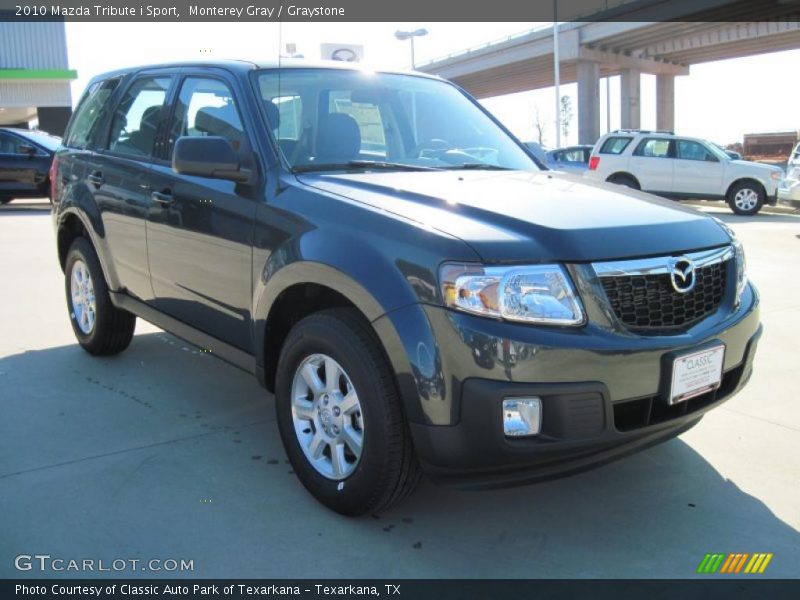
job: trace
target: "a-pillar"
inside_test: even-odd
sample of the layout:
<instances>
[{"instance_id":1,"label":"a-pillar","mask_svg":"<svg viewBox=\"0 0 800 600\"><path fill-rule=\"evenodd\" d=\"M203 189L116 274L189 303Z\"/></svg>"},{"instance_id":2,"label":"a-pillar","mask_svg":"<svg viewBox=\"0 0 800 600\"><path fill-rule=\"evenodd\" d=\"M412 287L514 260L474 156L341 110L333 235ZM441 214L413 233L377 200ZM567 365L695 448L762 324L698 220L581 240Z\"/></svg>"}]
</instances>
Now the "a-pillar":
<instances>
[{"instance_id":1,"label":"a-pillar","mask_svg":"<svg viewBox=\"0 0 800 600\"><path fill-rule=\"evenodd\" d=\"M578 136L580 144L594 144L600 136L600 113L599 90L599 63L581 60L577 64L578 108Z\"/></svg>"},{"instance_id":2,"label":"a-pillar","mask_svg":"<svg viewBox=\"0 0 800 600\"><path fill-rule=\"evenodd\" d=\"M656 125L658 130L675 131L675 75L657 75L656 80Z\"/></svg>"},{"instance_id":3,"label":"a-pillar","mask_svg":"<svg viewBox=\"0 0 800 600\"><path fill-rule=\"evenodd\" d=\"M624 129L640 129L641 125L641 101L640 84L641 78L639 69L623 69L620 74L621 92L620 100L621 104L621 127Z\"/></svg>"}]
</instances>

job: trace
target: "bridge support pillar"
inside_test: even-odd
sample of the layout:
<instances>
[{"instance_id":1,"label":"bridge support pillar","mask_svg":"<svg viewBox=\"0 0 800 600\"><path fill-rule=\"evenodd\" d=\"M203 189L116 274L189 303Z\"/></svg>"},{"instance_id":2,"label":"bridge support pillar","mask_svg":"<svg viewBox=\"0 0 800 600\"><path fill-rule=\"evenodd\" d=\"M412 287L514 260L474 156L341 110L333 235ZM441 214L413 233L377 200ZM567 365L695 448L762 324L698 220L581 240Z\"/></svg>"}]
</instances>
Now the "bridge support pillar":
<instances>
[{"instance_id":1,"label":"bridge support pillar","mask_svg":"<svg viewBox=\"0 0 800 600\"><path fill-rule=\"evenodd\" d=\"M641 103L640 84L641 78L639 69L630 68L622 70L620 79L621 85L621 128L626 129L641 129Z\"/></svg>"},{"instance_id":2,"label":"bridge support pillar","mask_svg":"<svg viewBox=\"0 0 800 600\"><path fill-rule=\"evenodd\" d=\"M600 113L599 90L599 63L582 60L577 63L578 111L578 143L583 144L594 144L600 136Z\"/></svg>"},{"instance_id":3,"label":"bridge support pillar","mask_svg":"<svg viewBox=\"0 0 800 600\"><path fill-rule=\"evenodd\" d=\"M675 75L656 75L656 123L657 129L662 130L675 131L675 111L674 107L675 99Z\"/></svg>"}]
</instances>

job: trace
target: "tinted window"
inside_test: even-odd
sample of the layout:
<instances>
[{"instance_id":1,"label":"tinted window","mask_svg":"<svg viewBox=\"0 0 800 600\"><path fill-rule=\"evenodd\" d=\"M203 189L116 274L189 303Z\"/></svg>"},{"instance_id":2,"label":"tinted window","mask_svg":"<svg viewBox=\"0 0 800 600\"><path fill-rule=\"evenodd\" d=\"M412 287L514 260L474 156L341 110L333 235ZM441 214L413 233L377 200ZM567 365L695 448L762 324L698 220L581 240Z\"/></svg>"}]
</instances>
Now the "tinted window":
<instances>
[{"instance_id":1,"label":"tinted window","mask_svg":"<svg viewBox=\"0 0 800 600\"><path fill-rule=\"evenodd\" d=\"M22 154L19 147L25 144L24 141L17 137L4 132L0 132L0 154Z\"/></svg>"},{"instance_id":2,"label":"tinted window","mask_svg":"<svg viewBox=\"0 0 800 600\"><path fill-rule=\"evenodd\" d=\"M214 79L190 77L182 83L170 137L171 141L184 136L194 137L211 136L225 137L238 152L244 139L243 126L230 89L224 82Z\"/></svg>"},{"instance_id":3,"label":"tinted window","mask_svg":"<svg viewBox=\"0 0 800 600\"><path fill-rule=\"evenodd\" d=\"M633 138L627 137L608 137L605 141L599 151L602 154L621 154L629 144Z\"/></svg>"},{"instance_id":4,"label":"tinted window","mask_svg":"<svg viewBox=\"0 0 800 600\"><path fill-rule=\"evenodd\" d=\"M663 158L669 158L670 139L650 138L641 141L634 152L633 154L637 156Z\"/></svg>"},{"instance_id":5,"label":"tinted window","mask_svg":"<svg viewBox=\"0 0 800 600\"><path fill-rule=\"evenodd\" d=\"M87 147L102 116L106 111L109 98L119 83L119 79L112 79L107 81L94 83L85 92L70 122L64 141L64 145L74 148L82 149Z\"/></svg>"},{"instance_id":6,"label":"tinted window","mask_svg":"<svg viewBox=\"0 0 800 600\"><path fill-rule=\"evenodd\" d=\"M676 144L677 158L686 160L707 161L717 162L717 159L701 144L693 141L685 140L677 140Z\"/></svg>"},{"instance_id":7,"label":"tinted window","mask_svg":"<svg viewBox=\"0 0 800 600\"><path fill-rule=\"evenodd\" d=\"M141 157L152 156L154 143L163 105L165 101L171 77L147 77L136 80L126 92L113 116L110 136L109 149L117 153Z\"/></svg>"}]
</instances>

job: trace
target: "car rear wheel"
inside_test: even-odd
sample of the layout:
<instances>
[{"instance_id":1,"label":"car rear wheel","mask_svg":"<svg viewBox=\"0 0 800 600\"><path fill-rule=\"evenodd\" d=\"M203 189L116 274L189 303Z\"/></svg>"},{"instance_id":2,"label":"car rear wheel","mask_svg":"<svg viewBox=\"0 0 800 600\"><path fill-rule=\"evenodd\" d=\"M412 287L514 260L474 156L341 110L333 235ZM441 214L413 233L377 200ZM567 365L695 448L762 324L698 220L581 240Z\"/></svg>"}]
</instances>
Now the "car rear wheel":
<instances>
[{"instance_id":1,"label":"car rear wheel","mask_svg":"<svg viewBox=\"0 0 800 600\"><path fill-rule=\"evenodd\" d=\"M91 244L84 237L79 237L72 244L67 254L65 269L65 282L67 303L72 327L79 344L92 355L114 355L126 349L133 338L136 318L133 314L115 307L112 303L99 261Z\"/></svg>"},{"instance_id":2,"label":"car rear wheel","mask_svg":"<svg viewBox=\"0 0 800 600\"><path fill-rule=\"evenodd\" d=\"M754 215L758 213L763 205L765 200L765 193L761 185L754 182L746 181L735 184L731 189L728 196L728 201L732 211L737 215L748 216Z\"/></svg>"},{"instance_id":3,"label":"car rear wheel","mask_svg":"<svg viewBox=\"0 0 800 600\"><path fill-rule=\"evenodd\" d=\"M392 372L368 323L354 309L338 308L319 312L303 319L293 327L282 348L277 369L276 392L276 408L280 434L289 459L302 483L315 498L336 512L351 516L380 511L410 494L420 479L421 471L415 455Z\"/></svg>"}]
</instances>

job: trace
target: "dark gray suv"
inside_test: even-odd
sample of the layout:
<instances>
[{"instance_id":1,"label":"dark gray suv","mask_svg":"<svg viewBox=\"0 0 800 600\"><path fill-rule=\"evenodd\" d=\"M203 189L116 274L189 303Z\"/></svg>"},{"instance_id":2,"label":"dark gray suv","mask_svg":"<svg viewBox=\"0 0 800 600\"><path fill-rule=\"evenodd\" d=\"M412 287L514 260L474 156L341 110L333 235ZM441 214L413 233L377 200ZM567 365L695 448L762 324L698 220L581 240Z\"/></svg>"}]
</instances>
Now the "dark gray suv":
<instances>
[{"instance_id":1,"label":"dark gray suv","mask_svg":"<svg viewBox=\"0 0 800 600\"><path fill-rule=\"evenodd\" d=\"M742 247L721 221L648 195L547 170L481 106L453 84L421 74L365 71L351 65L220 63L150 66L95 77L81 100L53 166L54 220L70 318L79 343L92 355L116 354L131 344L137 315L256 375L275 396L279 428L289 458L304 486L325 505L350 516L379 510L409 494L423 471L437 481L470 486L507 485L563 474L606 461L680 434L743 386L749 377L760 331L757 293L746 277Z\"/></svg>"}]
</instances>

